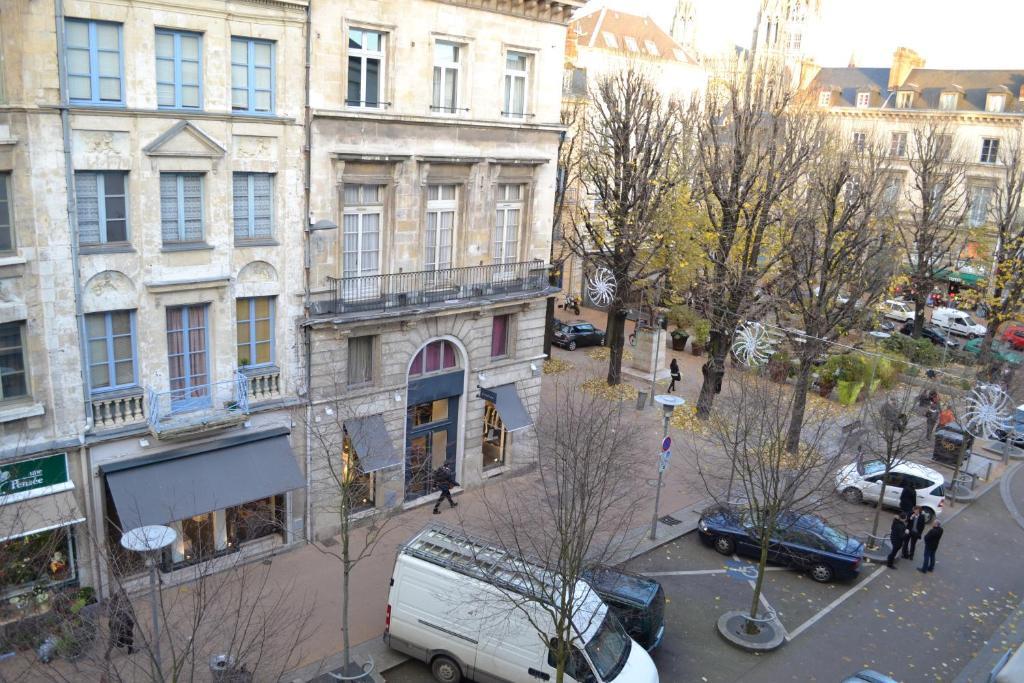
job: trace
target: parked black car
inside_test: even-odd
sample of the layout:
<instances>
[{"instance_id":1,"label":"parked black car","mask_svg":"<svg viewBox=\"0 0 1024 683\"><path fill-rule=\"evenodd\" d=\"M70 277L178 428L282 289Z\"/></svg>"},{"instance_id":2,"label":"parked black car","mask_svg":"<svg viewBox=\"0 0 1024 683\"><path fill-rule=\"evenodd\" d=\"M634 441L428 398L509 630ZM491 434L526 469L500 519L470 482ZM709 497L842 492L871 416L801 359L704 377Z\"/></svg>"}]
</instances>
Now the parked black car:
<instances>
[{"instance_id":1,"label":"parked black car","mask_svg":"<svg viewBox=\"0 0 1024 683\"><path fill-rule=\"evenodd\" d=\"M552 343L570 350L575 350L578 346L597 345L605 345L605 331L595 328L592 324L581 320L566 323L554 332Z\"/></svg>"},{"instance_id":2,"label":"parked black car","mask_svg":"<svg viewBox=\"0 0 1024 683\"><path fill-rule=\"evenodd\" d=\"M830 526L820 517L808 514L782 513L777 522L776 531L769 548L769 561L808 571L813 580L823 583L836 579L852 578L858 573L863 556L863 543ZM699 536L702 542L725 555L740 554L760 558L760 545L746 509L739 506L717 505L704 510L698 524Z\"/></svg>"},{"instance_id":3,"label":"parked black car","mask_svg":"<svg viewBox=\"0 0 1024 683\"><path fill-rule=\"evenodd\" d=\"M603 565L599 565L588 569L583 573L583 577L616 616L631 638L650 652L659 645L663 638L665 629L664 618L665 594L660 583L652 579Z\"/></svg>"},{"instance_id":4,"label":"parked black car","mask_svg":"<svg viewBox=\"0 0 1024 683\"><path fill-rule=\"evenodd\" d=\"M922 330L922 338L926 339L939 346L945 345L948 349L955 349L959 348L959 343L951 339L941 329L929 324L925 324ZM900 333L909 336L913 333L913 323L909 322L900 327Z\"/></svg>"}]
</instances>

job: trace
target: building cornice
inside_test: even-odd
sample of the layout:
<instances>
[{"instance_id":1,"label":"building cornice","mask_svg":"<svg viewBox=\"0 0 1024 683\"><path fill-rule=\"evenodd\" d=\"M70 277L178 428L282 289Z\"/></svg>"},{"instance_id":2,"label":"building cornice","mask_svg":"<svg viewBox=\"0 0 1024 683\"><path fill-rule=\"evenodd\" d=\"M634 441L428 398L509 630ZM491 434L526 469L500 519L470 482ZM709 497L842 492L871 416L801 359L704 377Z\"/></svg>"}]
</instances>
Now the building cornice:
<instances>
[{"instance_id":1,"label":"building cornice","mask_svg":"<svg viewBox=\"0 0 1024 683\"><path fill-rule=\"evenodd\" d=\"M382 113L371 113L364 111L332 110L325 109L314 109L312 113L313 118L328 119L353 120L362 122L373 121L380 123L389 123L418 125L422 124L463 128L467 127L544 132L555 132L560 133L566 130L566 126L561 124L527 123L520 121L513 122L509 121L453 118L444 118L425 116Z\"/></svg>"},{"instance_id":2,"label":"building cornice","mask_svg":"<svg viewBox=\"0 0 1024 683\"><path fill-rule=\"evenodd\" d=\"M548 23L552 23L567 26L573 13L584 5L584 0L435 0L435 2L491 12Z\"/></svg>"},{"instance_id":3,"label":"building cornice","mask_svg":"<svg viewBox=\"0 0 1024 683\"><path fill-rule=\"evenodd\" d=\"M1000 112L1002 113L930 110L898 109L880 109L849 107L831 107L826 110L828 114L848 116L852 118L917 121L924 118L954 123L994 124L999 125L1020 125L1024 120L1024 112Z\"/></svg>"}]
</instances>

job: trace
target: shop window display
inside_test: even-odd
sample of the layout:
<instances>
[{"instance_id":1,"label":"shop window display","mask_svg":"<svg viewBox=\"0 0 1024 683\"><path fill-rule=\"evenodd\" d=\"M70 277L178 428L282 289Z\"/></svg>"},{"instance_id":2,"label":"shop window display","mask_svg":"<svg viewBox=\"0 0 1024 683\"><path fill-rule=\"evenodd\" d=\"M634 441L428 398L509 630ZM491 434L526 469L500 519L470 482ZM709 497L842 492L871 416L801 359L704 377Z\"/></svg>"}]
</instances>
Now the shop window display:
<instances>
[{"instance_id":1,"label":"shop window display","mask_svg":"<svg viewBox=\"0 0 1024 683\"><path fill-rule=\"evenodd\" d=\"M344 446L342 454L342 480L349 495L350 504L353 511L373 508L375 503L374 496L374 478L372 473L364 473L361 469L358 455L352 445L347 434L344 440Z\"/></svg>"},{"instance_id":2,"label":"shop window display","mask_svg":"<svg viewBox=\"0 0 1024 683\"><path fill-rule=\"evenodd\" d=\"M9 540L0 544L0 621L49 610L50 589L72 582L76 579L72 542L67 529L61 528Z\"/></svg>"},{"instance_id":3,"label":"shop window display","mask_svg":"<svg viewBox=\"0 0 1024 683\"><path fill-rule=\"evenodd\" d=\"M494 404L489 401L485 403L483 433L482 442L483 468L499 467L505 464L506 454L510 439L510 435L505 428L497 409Z\"/></svg>"}]
</instances>

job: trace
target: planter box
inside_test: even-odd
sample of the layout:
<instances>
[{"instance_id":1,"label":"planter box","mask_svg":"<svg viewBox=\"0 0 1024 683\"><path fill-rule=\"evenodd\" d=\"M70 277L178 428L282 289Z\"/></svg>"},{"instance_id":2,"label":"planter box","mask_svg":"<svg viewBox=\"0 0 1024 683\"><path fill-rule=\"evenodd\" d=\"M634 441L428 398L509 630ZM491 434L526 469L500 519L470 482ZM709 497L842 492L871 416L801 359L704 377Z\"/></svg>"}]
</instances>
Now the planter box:
<instances>
[{"instance_id":1,"label":"planter box","mask_svg":"<svg viewBox=\"0 0 1024 683\"><path fill-rule=\"evenodd\" d=\"M856 402L858 396L865 383L861 381L842 381L837 382L837 388L838 398L841 405L848 406Z\"/></svg>"}]
</instances>

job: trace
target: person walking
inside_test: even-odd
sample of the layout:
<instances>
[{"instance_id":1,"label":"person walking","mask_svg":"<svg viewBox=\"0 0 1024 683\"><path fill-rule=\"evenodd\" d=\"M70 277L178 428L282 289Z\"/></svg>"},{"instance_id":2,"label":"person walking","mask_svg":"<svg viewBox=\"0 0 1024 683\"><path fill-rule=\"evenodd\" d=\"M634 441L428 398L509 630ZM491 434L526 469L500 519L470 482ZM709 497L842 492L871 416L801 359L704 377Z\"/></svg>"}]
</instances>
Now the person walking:
<instances>
[{"instance_id":1,"label":"person walking","mask_svg":"<svg viewBox=\"0 0 1024 683\"><path fill-rule=\"evenodd\" d=\"M934 571L935 561L935 555L943 533L943 529L939 521L935 520L931 529L925 534L924 539L923 565L917 570L926 573Z\"/></svg>"},{"instance_id":2,"label":"person walking","mask_svg":"<svg viewBox=\"0 0 1024 683\"><path fill-rule=\"evenodd\" d=\"M926 424L926 439L931 439L933 433L937 422L939 413L938 402L933 398L929 399L925 414Z\"/></svg>"},{"instance_id":3,"label":"person walking","mask_svg":"<svg viewBox=\"0 0 1024 683\"><path fill-rule=\"evenodd\" d=\"M681 374L679 366L676 359L672 358L670 365L670 371L671 381L668 387L668 393L674 393L676 382L681 380Z\"/></svg>"},{"instance_id":4,"label":"person walking","mask_svg":"<svg viewBox=\"0 0 1024 683\"><path fill-rule=\"evenodd\" d=\"M434 474L435 484L440 491L440 495L433 509L433 514L440 514L440 505L443 500L447 499L452 509L458 505L452 498L450 491L451 488L460 484L455 480L454 475L448 465L444 463Z\"/></svg>"},{"instance_id":5,"label":"person walking","mask_svg":"<svg viewBox=\"0 0 1024 683\"><path fill-rule=\"evenodd\" d=\"M899 503L899 507L905 518L909 518L914 509L917 505L917 494L911 483L905 479L900 496Z\"/></svg>"},{"instance_id":6,"label":"person walking","mask_svg":"<svg viewBox=\"0 0 1024 683\"><path fill-rule=\"evenodd\" d=\"M104 658L109 660L111 652L114 648L125 648L128 655L134 653L134 630L136 621L131 602L121 589L117 589L111 597L108 606L108 620L110 635L107 649Z\"/></svg>"},{"instance_id":7,"label":"person walking","mask_svg":"<svg viewBox=\"0 0 1024 683\"><path fill-rule=\"evenodd\" d=\"M902 557L905 559L913 560L917 542L921 539L926 526L925 517L920 506L915 506L907 522L907 530L902 547Z\"/></svg>"},{"instance_id":8,"label":"person walking","mask_svg":"<svg viewBox=\"0 0 1024 683\"><path fill-rule=\"evenodd\" d=\"M902 547L906 530L905 516L902 513L894 517L891 527L890 533L891 551L887 559L887 567L896 569L895 560Z\"/></svg>"}]
</instances>

